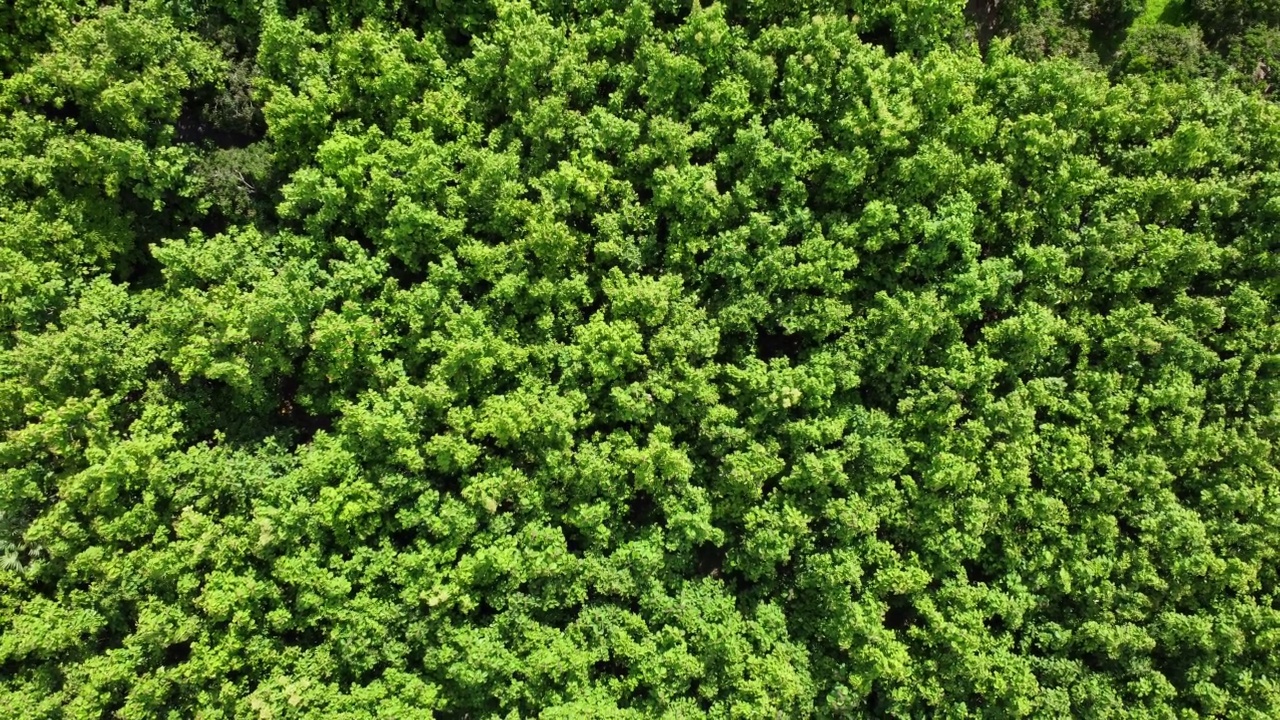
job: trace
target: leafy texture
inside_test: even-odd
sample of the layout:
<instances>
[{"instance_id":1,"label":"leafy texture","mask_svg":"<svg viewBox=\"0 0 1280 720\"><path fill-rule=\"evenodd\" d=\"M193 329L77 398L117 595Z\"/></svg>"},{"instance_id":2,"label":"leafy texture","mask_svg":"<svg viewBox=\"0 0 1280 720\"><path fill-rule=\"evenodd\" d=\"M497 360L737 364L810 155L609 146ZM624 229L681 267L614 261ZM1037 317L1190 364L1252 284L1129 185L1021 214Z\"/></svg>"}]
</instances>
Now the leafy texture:
<instances>
[{"instance_id":1,"label":"leafy texture","mask_svg":"<svg viewBox=\"0 0 1280 720\"><path fill-rule=\"evenodd\" d=\"M2 15L0 106L0 704L16 717L1013 717L1273 717L1280 712L1280 323L1280 109L1261 95L1205 81L1175 59L1182 36L1153 34L1125 51L1133 73L1113 78L1068 59L1025 60L998 40L981 56L956 1L855 3L500 0L430 3L129 3L128 7L19 2Z\"/></svg>"}]
</instances>

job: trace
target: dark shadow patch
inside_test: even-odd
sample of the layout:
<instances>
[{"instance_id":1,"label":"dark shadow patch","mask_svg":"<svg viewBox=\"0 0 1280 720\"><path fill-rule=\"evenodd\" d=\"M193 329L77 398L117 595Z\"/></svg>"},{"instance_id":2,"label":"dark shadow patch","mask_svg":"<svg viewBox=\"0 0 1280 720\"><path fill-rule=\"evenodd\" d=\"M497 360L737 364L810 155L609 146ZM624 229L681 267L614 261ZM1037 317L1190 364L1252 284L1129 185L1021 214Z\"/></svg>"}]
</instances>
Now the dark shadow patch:
<instances>
[{"instance_id":1,"label":"dark shadow patch","mask_svg":"<svg viewBox=\"0 0 1280 720\"><path fill-rule=\"evenodd\" d=\"M965 15L975 26L976 36L981 52L985 55L992 39L997 33L1000 23L999 19L1001 0L969 0L964 11Z\"/></svg>"},{"instance_id":2,"label":"dark shadow patch","mask_svg":"<svg viewBox=\"0 0 1280 720\"><path fill-rule=\"evenodd\" d=\"M887 56L892 56L898 53L897 42L892 32L891 28L887 25L883 25L867 29L867 31L858 33L860 39L864 44L877 46L883 49Z\"/></svg>"},{"instance_id":3,"label":"dark shadow patch","mask_svg":"<svg viewBox=\"0 0 1280 720\"><path fill-rule=\"evenodd\" d=\"M803 337L798 334L787 333L779 331L758 333L756 340L756 353L759 358L766 361L781 358L791 359L793 366L800 360L804 347Z\"/></svg>"},{"instance_id":4,"label":"dark shadow patch","mask_svg":"<svg viewBox=\"0 0 1280 720\"><path fill-rule=\"evenodd\" d=\"M883 620L883 627L905 634L910 629L919 625L921 618L910 597L905 595L894 595L886 598L887 606Z\"/></svg>"},{"instance_id":5,"label":"dark shadow patch","mask_svg":"<svg viewBox=\"0 0 1280 720\"><path fill-rule=\"evenodd\" d=\"M170 645L165 650L163 664L170 667L181 665L187 662L190 658L192 647L191 640Z\"/></svg>"},{"instance_id":6,"label":"dark shadow patch","mask_svg":"<svg viewBox=\"0 0 1280 720\"><path fill-rule=\"evenodd\" d=\"M633 528L642 528L654 525L658 518L658 508L652 497L646 492L637 492L628 503L627 521Z\"/></svg>"},{"instance_id":7,"label":"dark shadow patch","mask_svg":"<svg viewBox=\"0 0 1280 720\"><path fill-rule=\"evenodd\" d=\"M990 585L998 575L990 571L986 564L977 559L970 559L962 562L962 566L965 572L968 582L972 584L980 583Z\"/></svg>"},{"instance_id":8,"label":"dark shadow patch","mask_svg":"<svg viewBox=\"0 0 1280 720\"><path fill-rule=\"evenodd\" d=\"M726 549L705 542L695 550L695 571L698 576L704 577L721 578L727 554Z\"/></svg>"}]
</instances>

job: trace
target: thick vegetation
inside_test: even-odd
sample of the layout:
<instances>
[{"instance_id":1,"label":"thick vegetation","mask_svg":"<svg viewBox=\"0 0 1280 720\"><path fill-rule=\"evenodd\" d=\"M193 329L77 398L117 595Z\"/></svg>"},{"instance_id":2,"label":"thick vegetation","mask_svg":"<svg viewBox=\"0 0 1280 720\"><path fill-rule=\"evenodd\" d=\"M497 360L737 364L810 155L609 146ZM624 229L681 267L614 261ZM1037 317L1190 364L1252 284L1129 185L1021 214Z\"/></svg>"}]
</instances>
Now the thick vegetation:
<instances>
[{"instance_id":1,"label":"thick vegetation","mask_svg":"<svg viewBox=\"0 0 1280 720\"><path fill-rule=\"evenodd\" d=\"M18 0L0 10L0 709L20 718L795 717L1277 717L1280 701L1280 109L1258 90L1130 53L1133 72L1093 70L1070 58L1026 59L1002 38L982 44L957 0L827 1L544 0L95 2ZM1071 11L1104 25L1133 11L1116 3Z\"/></svg>"},{"instance_id":2,"label":"thick vegetation","mask_svg":"<svg viewBox=\"0 0 1280 720\"><path fill-rule=\"evenodd\" d=\"M1280 76L1280 4L1272 0L971 0L967 8L983 39L994 34L1009 38L1016 53L1031 59L1066 55L1093 67L1107 67L1113 74L1155 74L1181 79L1198 76L1213 77L1267 93L1274 93Z\"/></svg>"}]
</instances>

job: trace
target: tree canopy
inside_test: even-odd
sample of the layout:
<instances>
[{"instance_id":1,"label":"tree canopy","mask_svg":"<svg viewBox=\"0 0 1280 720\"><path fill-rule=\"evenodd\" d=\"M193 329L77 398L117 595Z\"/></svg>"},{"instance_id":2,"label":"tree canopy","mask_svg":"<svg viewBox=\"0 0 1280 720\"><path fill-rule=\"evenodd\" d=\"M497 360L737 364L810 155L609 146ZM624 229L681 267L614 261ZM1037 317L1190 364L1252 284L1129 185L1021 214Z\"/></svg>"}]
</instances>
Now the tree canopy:
<instances>
[{"instance_id":1,"label":"tree canopy","mask_svg":"<svg viewBox=\"0 0 1280 720\"><path fill-rule=\"evenodd\" d=\"M163 1L17 0L0 9L0 704L17 718L284 718L1277 717L1280 700L1280 110L1263 87L1185 64L1181 31L1142 30L1109 67L983 35L960 0L491 0ZM1100 27L1136 12L1115 2L1071 10ZM1195 5L1225 23L1241 11L1226 1Z\"/></svg>"}]
</instances>

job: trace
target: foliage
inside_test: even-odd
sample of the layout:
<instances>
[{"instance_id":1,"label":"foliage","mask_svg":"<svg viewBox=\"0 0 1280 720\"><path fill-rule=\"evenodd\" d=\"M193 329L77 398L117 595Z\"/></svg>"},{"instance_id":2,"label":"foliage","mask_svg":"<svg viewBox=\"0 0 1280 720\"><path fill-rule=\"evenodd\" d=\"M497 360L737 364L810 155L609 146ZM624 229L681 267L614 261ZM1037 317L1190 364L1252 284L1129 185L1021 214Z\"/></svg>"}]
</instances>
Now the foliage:
<instances>
[{"instance_id":1,"label":"foliage","mask_svg":"<svg viewBox=\"0 0 1280 720\"><path fill-rule=\"evenodd\" d=\"M501 0L440 3L340 1L136 3L48 12L33 44L5 45L0 107L0 706L23 718L114 717L1269 717L1280 714L1280 204L1280 109L1258 92L1194 77L1192 33L1134 34L1115 77L1062 56L1028 60L999 37L982 53L967 39L958 2L851 3Z\"/></svg>"},{"instance_id":2,"label":"foliage","mask_svg":"<svg viewBox=\"0 0 1280 720\"><path fill-rule=\"evenodd\" d=\"M1189 0L1191 10L1205 30L1207 35L1216 39L1228 36L1241 34L1249 27L1258 25L1275 26L1280 23L1280 4L1270 0Z\"/></svg>"},{"instance_id":3,"label":"foliage","mask_svg":"<svg viewBox=\"0 0 1280 720\"><path fill-rule=\"evenodd\" d=\"M1096 69L1102 64L1093 46L1091 29L1077 22L1068 22L1056 6L1050 6L1035 14L1009 14L1002 20L1001 33L1009 39L1011 47L1019 56L1033 60L1041 60L1052 57L1069 57Z\"/></svg>"},{"instance_id":4,"label":"foliage","mask_svg":"<svg viewBox=\"0 0 1280 720\"><path fill-rule=\"evenodd\" d=\"M1275 83L1275 77L1280 68L1280 27L1259 25L1250 28L1237 38L1231 39L1226 45L1227 57L1232 64L1248 75L1248 79L1263 86L1267 92L1271 92Z\"/></svg>"},{"instance_id":5,"label":"foliage","mask_svg":"<svg viewBox=\"0 0 1280 720\"><path fill-rule=\"evenodd\" d=\"M1124 73L1145 74L1154 73L1168 75L1184 81L1189 81L1206 73L1206 66L1212 62L1212 58L1203 42L1198 27L1180 27L1162 24L1153 24L1135 28L1120 47L1115 67L1117 71Z\"/></svg>"},{"instance_id":6,"label":"foliage","mask_svg":"<svg viewBox=\"0 0 1280 720\"><path fill-rule=\"evenodd\" d=\"M1174 76L1185 81L1197 76L1230 81L1248 89L1269 92L1276 59L1274 38L1280 30L1280 5L1266 0L1106 0L1024 0L992 3L976 0L970 7L970 15L991 34L1008 38L1014 51L1024 58L1071 57L1091 65L1107 66L1112 75L1155 73Z\"/></svg>"},{"instance_id":7,"label":"foliage","mask_svg":"<svg viewBox=\"0 0 1280 720\"><path fill-rule=\"evenodd\" d=\"M986 23L989 32L1009 39L1015 52L1025 58L1038 60L1048 57L1071 57L1093 67L1110 63L1129 26L1139 17L1144 9L1144 0L1003 0L996 2L977 0L969 6L978 23Z\"/></svg>"},{"instance_id":8,"label":"foliage","mask_svg":"<svg viewBox=\"0 0 1280 720\"><path fill-rule=\"evenodd\" d=\"M1277 54L1277 39L1280 35L1280 3L1263 0L1189 0L1186 13L1203 31L1204 36L1236 71L1243 84L1258 86L1269 92L1272 84L1271 78L1280 58Z\"/></svg>"}]
</instances>

